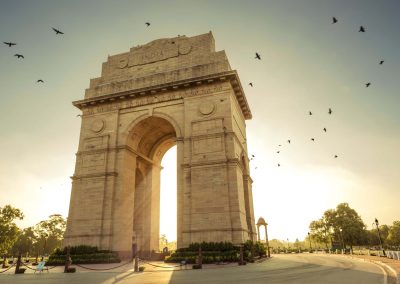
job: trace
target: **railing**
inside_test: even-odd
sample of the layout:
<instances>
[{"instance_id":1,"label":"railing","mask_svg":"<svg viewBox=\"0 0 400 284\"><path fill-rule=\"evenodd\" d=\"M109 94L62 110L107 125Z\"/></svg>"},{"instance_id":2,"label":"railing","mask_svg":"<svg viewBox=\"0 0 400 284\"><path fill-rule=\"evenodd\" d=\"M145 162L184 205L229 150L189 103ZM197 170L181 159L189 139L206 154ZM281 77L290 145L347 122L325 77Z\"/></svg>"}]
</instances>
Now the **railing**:
<instances>
[{"instance_id":1,"label":"railing","mask_svg":"<svg viewBox=\"0 0 400 284\"><path fill-rule=\"evenodd\" d=\"M387 258L398 260L400 260L400 251L386 251L386 254Z\"/></svg>"}]
</instances>

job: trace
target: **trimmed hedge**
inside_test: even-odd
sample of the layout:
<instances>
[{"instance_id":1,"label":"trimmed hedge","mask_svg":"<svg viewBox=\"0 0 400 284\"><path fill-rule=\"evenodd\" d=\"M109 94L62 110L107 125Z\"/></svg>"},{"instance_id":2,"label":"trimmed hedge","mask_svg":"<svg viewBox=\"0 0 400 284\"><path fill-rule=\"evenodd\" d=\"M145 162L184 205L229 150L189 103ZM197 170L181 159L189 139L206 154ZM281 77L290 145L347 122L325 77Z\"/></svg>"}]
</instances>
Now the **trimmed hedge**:
<instances>
[{"instance_id":1,"label":"trimmed hedge","mask_svg":"<svg viewBox=\"0 0 400 284\"><path fill-rule=\"evenodd\" d=\"M73 264L90 264L113 263L117 263L121 262L121 261L116 253L111 251L105 250L100 250L96 247L84 246L77 246L75 247L70 247L70 255ZM67 248L62 249L56 249L49 257L47 264L50 265L64 265L66 260Z\"/></svg>"},{"instance_id":2,"label":"trimmed hedge","mask_svg":"<svg viewBox=\"0 0 400 284\"><path fill-rule=\"evenodd\" d=\"M202 243L194 243L190 244L188 248L181 248L179 249L169 257L164 260L168 263L173 262L177 262L186 261L186 263L191 264L196 263L200 246L202 250L202 259L203 263L235 262L238 262L240 259L240 248L228 242L212 242L208 243L204 242ZM263 244L259 242L253 243L252 241L248 241L243 244L243 254L244 260L251 262L254 257L262 257L266 255L266 250Z\"/></svg>"}]
</instances>

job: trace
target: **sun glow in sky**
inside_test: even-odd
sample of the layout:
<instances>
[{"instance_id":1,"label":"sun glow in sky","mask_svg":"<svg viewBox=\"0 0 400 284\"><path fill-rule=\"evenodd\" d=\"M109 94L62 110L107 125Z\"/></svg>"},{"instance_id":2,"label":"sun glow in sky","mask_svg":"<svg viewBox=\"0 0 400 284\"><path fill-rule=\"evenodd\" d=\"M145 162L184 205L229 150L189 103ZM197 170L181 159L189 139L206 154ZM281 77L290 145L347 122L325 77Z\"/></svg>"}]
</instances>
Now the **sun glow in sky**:
<instances>
[{"instance_id":1,"label":"sun glow in sky","mask_svg":"<svg viewBox=\"0 0 400 284\"><path fill-rule=\"evenodd\" d=\"M31 226L54 213L68 214L71 182L69 177L73 175L80 128L80 111L71 105L72 101L82 99L90 78L100 77L101 65L111 55L128 51L131 47L158 39L182 35L193 36L213 31L217 50L225 50L233 69L238 72L254 118L247 122L248 154L256 157L250 164L253 188L255 218L264 217L268 224L269 237L292 240L305 238L310 222L320 217L325 210L345 201L358 211L368 226L376 216L383 223L389 224L399 219L400 181L400 94L398 78L400 71L400 17L400 2L396 0L372 0L326 1L322 0L230 1L51 1L0 1L0 41L16 41L16 47L0 46L0 131L0 206L10 204L21 209L26 216L20 225ZM161 233L165 233L171 242L176 236L176 201L176 153L173 147L163 159L161 198ZM62 29L66 35L55 35L51 27ZM23 53L26 59L16 59L14 53ZM261 53L262 61L254 60L255 52ZM365 34L357 31L362 24L366 29ZM332 24L332 16L338 17L338 23ZM45 84L36 84L37 79L43 79ZM144 26L147 21L152 22L150 27ZM371 82L370 88L365 87L366 82ZM330 107L333 111L332 115L327 114Z\"/></svg>"}]
</instances>

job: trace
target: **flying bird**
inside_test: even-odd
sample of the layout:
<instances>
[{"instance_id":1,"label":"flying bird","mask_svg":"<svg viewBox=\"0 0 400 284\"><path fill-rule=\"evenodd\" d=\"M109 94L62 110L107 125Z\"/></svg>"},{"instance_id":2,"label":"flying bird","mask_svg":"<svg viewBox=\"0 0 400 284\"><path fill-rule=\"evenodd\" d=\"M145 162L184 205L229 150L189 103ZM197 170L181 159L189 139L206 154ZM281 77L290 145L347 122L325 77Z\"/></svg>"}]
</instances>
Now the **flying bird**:
<instances>
[{"instance_id":1,"label":"flying bird","mask_svg":"<svg viewBox=\"0 0 400 284\"><path fill-rule=\"evenodd\" d=\"M315 141L315 139L313 138L311 138L311 141Z\"/></svg>"},{"instance_id":2,"label":"flying bird","mask_svg":"<svg viewBox=\"0 0 400 284\"><path fill-rule=\"evenodd\" d=\"M280 167L280 164L278 162L278 167Z\"/></svg>"},{"instance_id":3,"label":"flying bird","mask_svg":"<svg viewBox=\"0 0 400 284\"><path fill-rule=\"evenodd\" d=\"M327 132L327 129L325 128L322 129L324 130L322 131Z\"/></svg>"},{"instance_id":4,"label":"flying bird","mask_svg":"<svg viewBox=\"0 0 400 284\"><path fill-rule=\"evenodd\" d=\"M41 79L39 79L38 78L37 83L43 83L45 82Z\"/></svg>"},{"instance_id":5,"label":"flying bird","mask_svg":"<svg viewBox=\"0 0 400 284\"><path fill-rule=\"evenodd\" d=\"M151 25L150 22L146 22L145 25L148 27Z\"/></svg>"},{"instance_id":6,"label":"flying bird","mask_svg":"<svg viewBox=\"0 0 400 284\"><path fill-rule=\"evenodd\" d=\"M368 87L372 84L369 82L365 84L366 86L367 87Z\"/></svg>"},{"instance_id":7,"label":"flying bird","mask_svg":"<svg viewBox=\"0 0 400 284\"><path fill-rule=\"evenodd\" d=\"M360 26L359 32L365 32L365 28L362 26Z\"/></svg>"},{"instance_id":8,"label":"flying bird","mask_svg":"<svg viewBox=\"0 0 400 284\"><path fill-rule=\"evenodd\" d=\"M16 56L18 58L24 58L24 56L20 54L16 54L13 56Z\"/></svg>"},{"instance_id":9,"label":"flying bird","mask_svg":"<svg viewBox=\"0 0 400 284\"><path fill-rule=\"evenodd\" d=\"M309 111L309 115L312 115L312 113L313 112Z\"/></svg>"},{"instance_id":10,"label":"flying bird","mask_svg":"<svg viewBox=\"0 0 400 284\"><path fill-rule=\"evenodd\" d=\"M252 87L253 87L253 83L251 82L248 84Z\"/></svg>"},{"instance_id":11,"label":"flying bird","mask_svg":"<svg viewBox=\"0 0 400 284\"><path fill-rule=\"evenodd\" d=\"M280 153L280 151L275 152L278 153Z\"/></svg>"},{"instance_id":12,"label":"flying bird","mask_svg":"<svg viewBox=\"0 0 400 284\"><path fill-rule=\"evenodd\" d=\"M329 107L328 114L330 114L331 116L332 112L331 107L330 109Z\"/></svg>"},{"instance_id":13,"label":"flying bird","mask_svg":"<svg viewBox=\"0 0 400 284\"><path fill-rule=\"evenodd\" d=\"M332 24L334 24L338 22L337 18L333 17L332 20L333 20Z\"/></svg>"},{"instance_id":14,"label":"flying bird","mask_svg":"<svg viewBox=\"0 0 400 284\"><path fill-rule=\"evenodd\" d=\"M255 59L257 59L261 60L261 58L260 54L256 52L255 55Z\"/></svg>"},{"instance_id":15,"label":"flying bird","mask_svg":"<svg viewBox=\"0 0 400 284\"><path fill-rule=\"evenodd\" d=\"M283 145L279 144L278 146L281 147Z\"/></svg>"},{"instance_id":16,"label":"flying bird","mask_svg":"<svg viewBox=\"0 0 400 284\"><path fill-rule=\"evenodd\" d=\"M2 42L5 44L9 46L9 47L13 47L12 46L16 45L16 43L10 42Z\"/></svg>"},{"instance_id":17,"label":"flying bird","mask_svg":"<svg viewBox=\"0 0 400 284\"><path fill-rule=\"evenodd\" d=\"M65 34L63 32L55 28L52 28L53 31L57 33L55 34Z\"/></svg>"},{"instance_id":18,"label":"flying bird","mask_svg":"<svg viewBox=\"0 0 400 284\"><path fill-rule=\"evenodd\" d=\"M384 62L384 60L381 60L379 64L382 65Z\"/></svg>"},{"instance_id":19,"label":"flying bird","mask_svg":"<svg viewBox=\"0 0 400 284\"><path fill-rule=\"evenodd\" d=\"M336 156L335 154L334 158L338 158L337 154Z\"/></svg>"},{"instance_id":20,"label":"flying bird","mask_svg":"<svg viewBox=\"0 0 400 284\"><path fill-rule=\"evenodd\" d=\"M290 138L289 140L286 141L290 144L291 142Z\"/></svg>"}]
</instances>

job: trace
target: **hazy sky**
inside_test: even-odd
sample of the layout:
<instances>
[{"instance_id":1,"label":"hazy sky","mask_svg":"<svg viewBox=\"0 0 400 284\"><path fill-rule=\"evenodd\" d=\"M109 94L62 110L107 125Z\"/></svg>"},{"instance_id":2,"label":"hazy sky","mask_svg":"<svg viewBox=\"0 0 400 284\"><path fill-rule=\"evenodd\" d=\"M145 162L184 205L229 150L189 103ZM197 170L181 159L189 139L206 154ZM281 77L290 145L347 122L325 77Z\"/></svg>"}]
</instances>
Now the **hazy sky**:
<instances>
[{"instance_id":1,"label":"hazy sky","mask_svg":"<svg viewBox=\"0 0 400 284\"><path fill-rule=\"evenodd\" d=\"M0 41L15 41L16 47L0 46L0 132L0 206L10 204L23 210L26 216L21 226L33 225L54 212L67 216L71 185L80 128L79 110L72 106L71 101L82 99L91 78L100 76L102 62L110 55L129 51L130 47L157 39L180 35L193 36L212 31L216 41L217 50L225 50L233 69L238 70L253 116L247 124L249 154L257 156L251 163L255 216L265 218L269 224L269 238L289 239L302 238L306 235L310 221L319 218L326 209L333 208L340 202L347 202L358 211L369 227L376 216L383 223L391 224L393 220L400 219L400 81L400 0L325 1L321 0L231 1L8 1L0 0ZM162 202L163 215L175 219L173 204L176 181L167 179L165 175L174 176L176 153L170 150L163 161L162 193L168 196L170 202ZM174 239L176 227L162 218L161 233L166 233L170 240ZM55 35L51 27L60 28L66 35ZM253 59L256 51L262 55L262 61ZM13 57L17 52L25 55L23 60ZM357 31L362 24L366 29L365 34ZM332 15L338 19L338 23L332 25ZM36 84L38 78L45 80L45 84ZM328 107L333 109L332 115L328 115ZM144 26L147 21L151 22L151 27ZM247 86L252 81L255 87Z\"/></svg>"}]
</instances>

